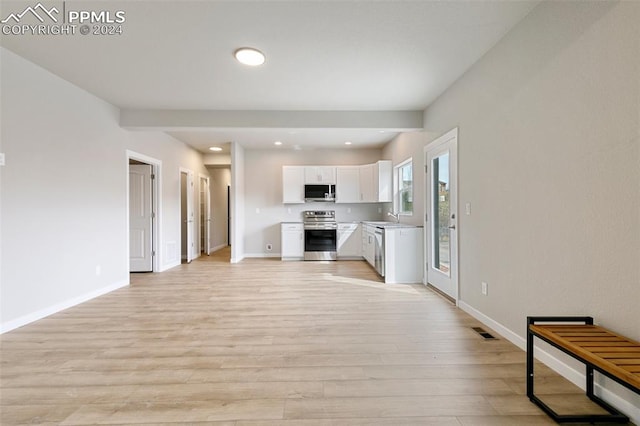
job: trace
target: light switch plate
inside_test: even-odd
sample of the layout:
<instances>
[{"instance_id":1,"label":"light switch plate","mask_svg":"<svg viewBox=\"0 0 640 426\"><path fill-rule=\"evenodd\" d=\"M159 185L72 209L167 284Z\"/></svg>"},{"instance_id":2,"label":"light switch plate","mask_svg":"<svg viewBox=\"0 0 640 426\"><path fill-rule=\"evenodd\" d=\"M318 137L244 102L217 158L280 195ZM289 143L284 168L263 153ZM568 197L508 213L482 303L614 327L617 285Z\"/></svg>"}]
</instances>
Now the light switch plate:
<instances>
[{"instance_id":1,"label":"light switch plate","mask_svg":"<svg viewBox=\"0 0 640 426\"><path fill-rule=\"evenodd\" d=\"M5 155L4 153L0 153L0 166L4 166L5 164Z\"/></svg>"}]
</instances>

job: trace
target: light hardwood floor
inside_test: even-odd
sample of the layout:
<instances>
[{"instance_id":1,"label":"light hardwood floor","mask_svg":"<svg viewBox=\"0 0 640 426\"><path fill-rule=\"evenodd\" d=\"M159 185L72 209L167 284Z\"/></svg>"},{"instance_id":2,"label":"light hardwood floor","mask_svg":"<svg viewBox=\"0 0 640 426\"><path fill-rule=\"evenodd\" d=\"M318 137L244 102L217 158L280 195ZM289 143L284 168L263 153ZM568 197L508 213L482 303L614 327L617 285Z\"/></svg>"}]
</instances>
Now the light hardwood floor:
<instances>
[{"instance_id":1,"label":"light hardwood floor","mask_svg":"<svg viewBox=\"0 0 640 426\"><path fill-rule=\"evenodd\" d=\"M128 424L301 425L539 425L554 424L525 397L525 353L505 340L484 341L471 327L482 325L422 285L384 285L366 262L283 262L273 259L250 259L234 265L228 263L228 249L160 274L133 274L129 286L1 336L1 424ZM537 366L539 392L557 396L558 403L570 410L588 405L578 389L542 366Z\"/></svg>"}]
</instances>

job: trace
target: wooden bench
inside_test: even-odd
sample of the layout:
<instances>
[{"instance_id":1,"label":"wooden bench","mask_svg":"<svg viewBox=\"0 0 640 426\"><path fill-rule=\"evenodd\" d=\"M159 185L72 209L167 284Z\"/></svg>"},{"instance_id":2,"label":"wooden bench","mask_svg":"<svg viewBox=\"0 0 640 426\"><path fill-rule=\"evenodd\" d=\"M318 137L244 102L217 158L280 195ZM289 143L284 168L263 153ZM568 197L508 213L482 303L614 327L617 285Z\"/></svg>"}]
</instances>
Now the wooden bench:
<instances>
[{"instance_id":1,"label":"wooden bench","mask_svg":"<svg viewBox=\"0 0 640 426\"><path fill-rule=\"evenodd\" d=\"M602 422L627 423L630 419L594 394L594 371L598 372L640 395L640 343L619 335L599 326L593 325L593 317L563 317L527 317L527 395L531 401L537 405L558 423L567 422L586 422L591 423ZM585 364L586 368L586 395L610 414L560 415L537 397L534 393L534 337L538 338Z\"/></svg>"}]
</instances>

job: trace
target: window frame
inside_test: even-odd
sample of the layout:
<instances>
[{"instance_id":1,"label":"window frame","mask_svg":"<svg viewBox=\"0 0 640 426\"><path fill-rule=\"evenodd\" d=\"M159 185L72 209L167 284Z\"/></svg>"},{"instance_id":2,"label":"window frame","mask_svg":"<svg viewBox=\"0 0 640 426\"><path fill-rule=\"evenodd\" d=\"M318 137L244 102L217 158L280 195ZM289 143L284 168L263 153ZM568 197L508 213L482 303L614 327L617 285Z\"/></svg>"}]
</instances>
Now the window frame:
<instances>
[{"instance_id":1,"label":"window frame","mask_svg":"<svg viewBox=\"0 0 640 426\"><path fill-rule=\"evenodd\" d=\"M414 186L415 180L413 164L413 157L410 157L394 166L393 171L393 181L394 189L393 206L394 214L405 216L413 216L414 206ZM401 179L401 173L406 166L411 166L411 184L410 188L411 210L401 211L402 203L401 199L403 194L407 192L402 190L400 185Z\"/></svg>"}]
</instances>

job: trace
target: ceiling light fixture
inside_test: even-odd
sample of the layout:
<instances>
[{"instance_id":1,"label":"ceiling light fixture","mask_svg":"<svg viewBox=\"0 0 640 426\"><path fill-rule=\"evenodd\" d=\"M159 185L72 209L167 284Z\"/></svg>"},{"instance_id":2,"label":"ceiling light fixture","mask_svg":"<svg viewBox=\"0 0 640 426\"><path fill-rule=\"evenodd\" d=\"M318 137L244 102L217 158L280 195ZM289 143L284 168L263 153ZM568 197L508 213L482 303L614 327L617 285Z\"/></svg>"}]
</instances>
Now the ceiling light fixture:
<instances>
[{"instance_id":1,"label":"ceiling light fixture","mask_svg":"<svg viewBox=\"0 0 640 426\"><path fill-rule=\"evenodd\" d=\"M244 47L237 49L234 53L235 58L241 63L245 65L252 66L257 66L262 65L265 61L265 55L257 49L248 47Z\"/></svg>"},{"instance_id":2,"label":"ceiling light fixture","mask_svg":"<svg viewBox=\"0 0 640 426\"><path fill-rule=\"evenodd\" d=\"M350 145L353 143L349 141L347 141L346 140L345 145Z\"/></svg>"},{"instance_id":3,"label":"ceiling light fixture","mask_svg":"<svg viewBox=\"0 0 640 426\"><path fill-rule=\"evenodd\" d=\"M218 152L222 151L222 148L218 147L210 147L209 150L213 151Z\"/></svg>"},{"instance_id":4,"label":"ceiling light fixture","mask_svg":"<svg viewBox=\"0 0 640 426\"><path fill-rule=\"evenodd\" d=\"M282 145L282 142L280 141L275 141L274 144L278 146Z\"/></svg>"}]
</instances>

